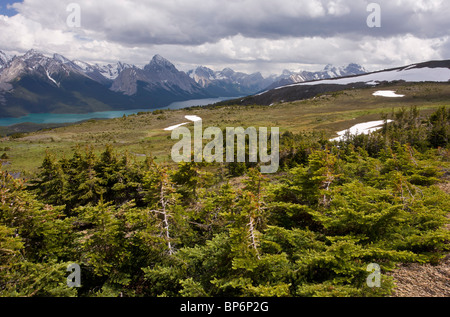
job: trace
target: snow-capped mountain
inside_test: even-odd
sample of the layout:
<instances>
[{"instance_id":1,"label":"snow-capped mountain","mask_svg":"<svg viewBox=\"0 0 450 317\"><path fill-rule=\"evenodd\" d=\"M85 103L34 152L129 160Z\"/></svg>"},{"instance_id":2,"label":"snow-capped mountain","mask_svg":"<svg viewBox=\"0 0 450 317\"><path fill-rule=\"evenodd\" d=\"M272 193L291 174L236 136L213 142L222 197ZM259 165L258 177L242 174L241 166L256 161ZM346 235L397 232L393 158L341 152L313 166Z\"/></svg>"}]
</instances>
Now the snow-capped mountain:
<instances>
[{"instance_id":1,"label":"snow-capped mountain","mask_svg":"<svg viewBox=\"0 0 450 317\"><path fill-rule=\"evenodd\" d=\"M17 56L11 59L4 53L0 51L0 68L5 70L2 78L0 78L0 82L7 82L11 81L20 74L26 74L39 73L58 86L58 81L54 78L64 74L68 75L72 73L85 76L104 85L111 85L113 80L115 80L124 69L131 68L129 64L118 62L114 65L110 64L107 65L91 64L78 60L72 61L65 57L56 53L51 57L46 56L38 51L31 49L22 56Z\"/></svg>"},{"instance_id":2,"label":"snow-capped mountain","mask_svg":"<svg viewBox=\"0 0 450 317\"><path fill-rule=\"evenodd\" d=\"M0 72L8 63L11 59L11 57L9 55L2 51L0 51Z\"/></svg>"},{"instance_id":3,"label":"snow-capped mountain","mask_svg":"<svg viewBox=\"0 0 450 317\"><path fill-rule=\"evenodd\" d=\"M115 64L111 64L103 65L95 64L95 66L104 77L110 79L110 80L114 80L119 76L122 71L129 68L133 68L133 65L127 64L128 63L123 63L119 61Z\"/></svg>"},{"instance_id":4,"label":"snow-capped mountain","mask_svg":"<svg viewBox=\"0 0 450 317\"><path fill-rule=\"evenodd\" d=\"M366 74L364 68L356 64L350 64L344 67L336 67L329 65L319 72L298 71L298 72L285 71L279 76L273 75L265 78L259 73L247 74L227 68L217 71L201 66L186 73L177 69L170 61L159 55L155 55L143 68L119 62L106 65L92 64L79 60L71 60L59 54L47 56L35 50L30 50L23 55L12 57L0 51L0 116L18 116L30 113L44 113L48 112L73 113L114 110L155 108L168 105L172 102L203 98L257 95L242 99L244 103L269 104L283 100L288 101L310 98L320 93L355 87L366 87L384 81L404 80L409 81L448 81L450 77L450 61L438 61L418 64Z\"/></svg>"},{"instance_id":5,"label":"snow-capped mountain","mask_svg":"<svg viewBox=\"0 0 450 317\"><path fill-rule=\"evenodd\" d=\"M182 100L186 98L222 97L250 95L261 91L269 87L276 87L310 80L357 74L363 71L362 66L351 64L344 68L338 68L328 65L322 72L304 72L298 73L286 71L280 76L271 76L265 79L259 72L250 74L235 71L229 68L217 71L201 66L186 73L178 70L170 61L159 55L155 55L147 66L142 68L121 62L106 65L92 64L79 60L72 61L58 53L50 57L31 49L23 55L11 59L5 54L0 54L1 73L0 78L0 90L11 88L9 84L22 75L35 75L53 85L59 86L61 79L72 74L84 76L111 89L112 91L122 93L129 96L151 92L166 95L166 99ZM156 98L157 102L162 102L162 98Z\"/></svg>"},{"instance_id":6,"label":"snow-capped mountain","mask_svg":"<svg viewBox=\"0 0 450 317\"><path fill-rule=\"evenodd\" d=\"M203 88L207 87L213 82L217 80L217 72L216 72L211 69L207 67L201 66L200 66L196 68L196 69L188 71L187 74L199 84Z\"/></svg>"},{"instance_id":7,"label":"snow-capped mountain","mask_svg":"<svg viewBox=\"0 0 450 317\"><path fill-rule=\"evenodd\" d=\"M69 76L73 74L85 76L93 80L103 84L108 84L109 77L105 75L106 70L97 65L92 66L87 63L79 61L72 61L61 55L55 53L51 58L35 50L30 50L22 56L17 56L8 61L8 65L4 64L3 70L0 76L0 83L10 82L14 81L17 77L24 75L35 75L44 78L57 86L59 85L59 79L65 76Z\"/></svg>"},{"instance_id":8,"label":"snow-capped mountain","mask_svg":"<svg viewBox=\"0 0 450 317\"><path fill-rule=\"evenodd\" d=\"M307 71L303 71L293 72L288 70L284 70L281 76L275 79L273 83L265 89L267 90L288 85L293 84L311 81L343 77L348 76L358 75L367 73L367 71L360 65L353 63L343 67L337 67L330 64L325 66L323 70L315 72Z\"/></svg>"},{"instance_id":9,"label":"snow-capped mountain","mask_svg":"<svg viewBox=\"0 0 450 317\"><path fill-rule=\"evenodd\" d=\"M199 85L184 72L178 70L171 62L159 55L154 55L149 64L142 68L132 65L119 62L106 65L92 64L79 60L73 61L59 54L47 56L35 50L30 50L21 56L16 56L11 59L5 54L1 54L0 85L0 116L16 116L31 113L59 112L72 113L127 109L140 109L166 106L173 102L194 99L216 97Z\"/></svg>"},{"instance_id":10,"label":"snow-capped mountain","mask_svg":"<svg viewBox=\"0 0 450 317\"><path fill-rule=\"evenodd\" d=\"M155 55L150 62L142 69L134 66L122 70L111 86L111 90L122 93L126 95L133 95L146 92L164 91L166 95L169 93L175 96L182 96L187 97L191 95L197 97L209 97L198 84L185 73L178 70L171 62L159 55Z\"/></svg>"},{"instance_id":11,"label":"snow-capped mountain","mask_svg":"<svg viewBox=\"0 0 450 317\"><path fill-rule=\"evenodd\" d=\"M247 74L240 72L236 72L229 68L226 68L221 71L215 71L204 66L200 66L193 70L188 71L188 75L193 79L201 86L214 94L218 94L224 96L250 95L265 90L269 90L274 88L291 84L315 80L326 79L366 73L366 70L361 66L357 64L350 64L344 67L335 67L331 65L327 65L323 70L317 72L301 71L297 72L284 70L281 75L274 75L264 78L259 72L251 74Z\"/></svg>"},{"instance_id":12,"label":"snow-capped mountain","mask_svg":"<svg viewBox=\"0 0 450 317\"><path fill-rule=\"evenodd\" d=\"M186 73L178 70L176 68L171 62L159 55L155 55L149 64L145 66L143 70L147 75L147 79L149 84L161 83L165 88L170 89L174 87L178 87L187 92L192 93L199 93L201 89Z\"/></svg>"},{"instance_id":13,"label":"snow-capped mountain","mask_svg":"<svg viewBox=\"0 0 450 317\"><path fill-rule=\"evenodd\" d=\"M85 62L79 60L75 60L74 63L83 70L84 73L88 74L92 74L97 72L106 79L115 80L123 70L128 68L132 68L134 66L129 64L120 62L120 61L115 64L100 65L96 63L96 64L92 65Z\"/></svg>"},{"instance_id":14,"label":"snow-capped mountain","mask_svg":"<svg viewBox=\"0 0 450 317\"><path fill-rule=\"evenodd\" d=\"M45 78L54 84L58 86L58 82L57 78L63 76L68 76L72 74L82 75L97 82L110 87L112 83L124 69L131 68L134 66L124 63L118 62L114 65L110 64L107 65L91 64L78 60L72 61L61 55L56 53L51 57L46 56L38 51L31 49L22 56L17 56L11 59L4 53L0 51L0 68L2 71L0 78L0 83L9 83L19 76L26 74L30 75L34 74Z\"/></svg>"},{"instance_id":15,"label":"snow-capped mountain","mask_svg":"<svg viewBox=\"0 0 450 317\"><path fill-rule=\"evenodd\" d=\"M407 82L450 82L450 60L445 60L441 61L433 61L421 63L390 69L358 75L349 76L329 79L317 80L296 83L274 88L246 98L240 99L235 103L244 105L251 104L255 104L268 105L279 102L288 102L312 98L318 95L348 89L359 88L374 87L382 83L389 83L402 81Z\"/></svg>"},{"instance_id":16,"label":"snow-capped mountain","mask_svg":"<svg viewBox=\"0 0 450 317\"><path fill-rule=\"evenodd\" d=\"M187 74L198 84L212 94L220 96L241 96L255 93L260 91L269 85L274 80L271 78L264 78L259 72L251 74L248 74L240 72L236 72L230 68L226 68L221 71L215 71L209 68L202 66L200 66L195 69L188 71Z\"/></svg>"},{"instance_id":17,"label":"snow-capped mountain","mask_svg":"<svg viewBox=\"0 0 450 317\"><path fill-rule=\"evenodd\" d=\"M128 98L114 92L109 89L112 82L103 76L93 67L71 61L60 54L55 54L49 57L35 50L30 50L21 56L16 56L9 61L0 73L0 116L21 116L30 113L45 113L49 112L70 113L90 112L108 110L128 109L129 105L134 108L135 104L131 103Z\"/></svg>"},{"instance_id":18,"label":"snow-capped mountain","mask_svg":"<svg viewBox=\"0 0 450 317\"><path fill-rule=\"evenodd\" d=\"M54 58L49 58L34 50L30 50L23 56L14 57L3 70L0 75L0 83L10 83L21 77L28 75L34 75L43 79L59 87L58 79L54 79L75 70L72 69L71 62L63 58L62 56L55 54ZM54 75L58 76L53 77Z\"/></svg>"},{"instance_id":19,"label":"snow-capped mountain","mask_svg":"<svg viewBox=\"0 0 450 317\"><path fill-rule=\"evenodd\" d=\"M120 74L124 69L135 67L132 65L128 64L120 62L120 61L115 64L100 65L96 63L97 64L91 64L78 60L72 62L74 62L83 72L85 74L92 79L98 82L106 85L111 86L113 82Z\"/></svg>"},{"instance_id":20,"label":"snow-capped mountain","mask_svg":"<svg viewBox=\"0 0 450 317\"><path fill-rule=\"evenodd\" d=\"M446 60L442 61L433 61L422 63L414 64L403 67L394 68L360 75L315 81L309 82L297 83L276 88L280 89L288 87L307 85L305 86L318 85L323 85L327 84L334 85L346 85L356 83L363 83L367 85L376 85L382 82L404 81L407 82L446 82L450 81L450 60Z\"/></svg>"}]
</instances>

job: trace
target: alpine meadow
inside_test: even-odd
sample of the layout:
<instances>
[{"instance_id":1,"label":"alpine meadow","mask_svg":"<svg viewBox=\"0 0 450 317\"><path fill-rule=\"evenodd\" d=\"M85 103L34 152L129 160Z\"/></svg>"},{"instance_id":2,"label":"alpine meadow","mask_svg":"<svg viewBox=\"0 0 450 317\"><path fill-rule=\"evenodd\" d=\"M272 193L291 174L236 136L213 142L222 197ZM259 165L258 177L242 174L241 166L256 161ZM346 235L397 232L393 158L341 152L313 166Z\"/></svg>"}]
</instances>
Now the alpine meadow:
<instances>
[{"instance_id":1,"label":"alpine meadow","mask_svg":"<svg viewBox=\"0 0 450 317\"><path fill-rule=\"evenodd\" d=\"M254 302L270 312L270 298L351 297L450 297L450 41L447 33L449 6L439 1L420 2L406 1L409 9L387 1L352 3L348 1L268 1L211 2L207 7L196 1L139 2L134 1L91 4L87 1L54 4L54 8L39 0L21 0L0 8L0 297L81 297L186 298L180 311L216 312L219 308L201 298L264 298L268 303ZM409 19L400 26L398 20L408 15ZM83 114L87 119L69 120Z\"/></svg>"}]
</instances>

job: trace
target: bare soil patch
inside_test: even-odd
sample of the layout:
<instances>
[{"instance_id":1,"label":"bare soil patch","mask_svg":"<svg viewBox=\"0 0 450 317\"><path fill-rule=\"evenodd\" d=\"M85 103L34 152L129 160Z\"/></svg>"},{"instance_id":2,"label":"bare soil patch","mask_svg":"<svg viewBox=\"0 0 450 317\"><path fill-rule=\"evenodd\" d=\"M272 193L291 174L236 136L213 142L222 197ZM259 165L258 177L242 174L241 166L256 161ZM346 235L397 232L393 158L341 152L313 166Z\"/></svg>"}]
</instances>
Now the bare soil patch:
<instances>
[{"instance_id":1,"label":"bare soil patch","mask_svg":"<svg viewBox=\"0 0 450 317\"><path fill-rule=\"evenodd\" d=\"M437 265L425 264L427 265L413 264L404 264L399 267L399 269L390 274L394 277L396 285L395 292L391 297L450 297L450 254ZM440 188L447 193L450 194L450 182L447 182L440 185ZM447 229L450 230L450 224L447 224ZM450 214L448 216L450 219Z\"/></svg>"}]
</instances>

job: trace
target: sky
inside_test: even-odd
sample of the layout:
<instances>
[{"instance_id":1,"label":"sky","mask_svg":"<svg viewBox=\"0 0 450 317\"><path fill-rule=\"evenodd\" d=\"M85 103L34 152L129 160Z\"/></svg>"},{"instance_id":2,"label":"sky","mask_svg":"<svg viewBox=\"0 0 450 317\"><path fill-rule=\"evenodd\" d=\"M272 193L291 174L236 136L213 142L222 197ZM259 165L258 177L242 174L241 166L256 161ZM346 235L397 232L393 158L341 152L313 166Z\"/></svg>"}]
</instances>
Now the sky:
<instances>
[{"instance_id":1,"label":"sky","mask_svg":"<svg viewBox=\"0 0 450 317\"><path fill-rule=\"evenodd\" d=\"M450 0L302 0L108 0L103 1L81 0L0 0L0 50L15 54L22 54L32 48L47 54L59 53L72 60L77 59L92 63L114 63L120 61L141 66L147 64L156 53L170 60L180 69L186 71L200 65L220 70L226 67L249 73L260 71L263 75L278 74L285 70L321 70L327 64L341 66L356 62L371 71L401 66L424 61L450 58ZM380 23L371 28L368 20ZM378 5L375 10L371 3Z\"/></svg>"}]
</instances>

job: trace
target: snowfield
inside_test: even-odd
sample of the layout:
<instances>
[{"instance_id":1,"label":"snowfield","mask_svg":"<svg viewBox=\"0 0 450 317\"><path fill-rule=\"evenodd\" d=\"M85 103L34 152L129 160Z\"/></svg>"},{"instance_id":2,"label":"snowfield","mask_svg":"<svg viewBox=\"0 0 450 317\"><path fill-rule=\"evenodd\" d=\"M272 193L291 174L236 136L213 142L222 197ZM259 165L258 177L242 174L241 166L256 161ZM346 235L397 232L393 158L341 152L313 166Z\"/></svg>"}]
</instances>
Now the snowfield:
<instances>
[{"instance_id":1,"label":"snowfield","mask_svg":"<svg viewBox=\"0 0 450 317\"><path fill-rule=\"evenodd\" d=\"M188 124L188 122L184 123L182 123L177 125L171 126L167 128L164 129L164 131L172 131L184 125Z\"/></svg>"},{"instance_id":2,"label":"snowfield","mask_svg":"<svg viewBox=\"0 0 450 317\"><path fill-rule=\"evenodd\" d=\"M339 137L329 140L332 141L344 141L347 133L348 132L352 135L368 134L377 131L381 129L384 123L383 119L379 121L374 121L358 124L348 129L338 132ZM393 122L392 120L388 120L387 123Z\"/></svg>"},{"instance_id":3,"label":"snowfield","mask_svg":"<svg viewBox=\"0 0 450 317\"><path fill-rule=\"evenodd\" d=\"M276 88L277 89L306 85L333 84L347 85L353 83L364 82L371 85L375 85L380 82L385 81L392 81L403 80L407 82L426 82L430 81L435 82L448 82L450 79L450 68L409 68L415 66L413 65L405 69L398 70L384 71L352 77L333 79L299 83Z\"/></svg>"},{"instance_id":4,"label":"snowfield","mask_svg":"<svg viewBox=\"0 0 450 317\"><path fill-rule=\"evenodd\" d=\"M406 95L400 95L395 93L397 92L394 91L387 90L385 91L378 91L374 93L373 92L373 96L378 96L392 98L401 98L405 96Z\"/></svg>"},{"instance_id":5,"label":"snowfield","mask_svg":"<svg viewBox=\"0 0 450 317\"><path fill-rule=\"evenodd\" d=\"M194 122L199 121L200 121L203 119L199 117L194 115L195 116L185 116L186 119Z\"/></svg>"},{"instance_id":6,"label":"snowfield","mask_svg":"<svg viewBox=\"0 0 450 317\"><path fill-rule=\"evenodd\" d=\"M169 127L164 129L164 131L172 131L178 128L179 127L183 126L187 124L189 124L189 122L184 122L186 123L183 123ZM195 116L190 116L189 115L185 116L186 119L193 122L202 121L202 118L199 117L194 115Z\"/></svg>"}]
</instances>

